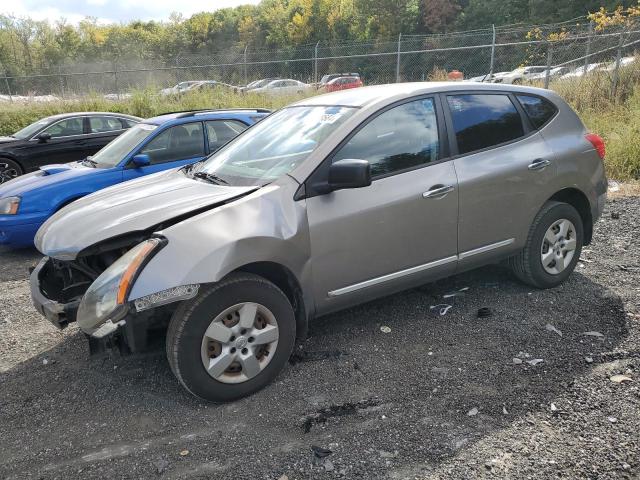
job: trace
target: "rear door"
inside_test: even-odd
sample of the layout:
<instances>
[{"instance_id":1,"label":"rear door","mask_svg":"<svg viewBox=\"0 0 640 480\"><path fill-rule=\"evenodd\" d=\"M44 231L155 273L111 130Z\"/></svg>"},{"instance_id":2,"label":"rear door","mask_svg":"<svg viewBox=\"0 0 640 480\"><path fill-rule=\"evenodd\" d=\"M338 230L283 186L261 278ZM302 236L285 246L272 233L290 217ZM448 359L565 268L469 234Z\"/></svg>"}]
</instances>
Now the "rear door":
<instances>
[{"instance_id":1,"label":"rear door","mask_svg":"<svg viewBox=\"0 0 640 480\"><path fill-rule=\"evenodd\" d=\"M459 220L458 235L460 267L464 268L515 252L523 246L533 217L549 195L547 186L555 174L556 169L552 152L539 132L533 128L516 97L510 94L484 91L443 95L443 102L447 108L448 129L452 134L452 151L456 155L454 162L459 184Z\"/></svg>"},{"instance_id":2,"label":"rear door","mask_svg":"<svg viewBox=\"0 0 640 480\"><path fill-rule=\"evenodd\" d=\"M119 135L125 130L125 126L120 118L113 116L89 116L87 119L88 134L86 140L85 156L93 155L99 150Z\"/></svg>"},{"instance_id":3,"label":"rear door","mask_svg":"<svg viewBox=\"0 0 640 480\"><path fill-rule=\"evenodd\" d=\"M136 167L131 161L127 166L124 172L124 181L153 173L193 163L203 158L206 154L204 130L202 122L191 122L170 127L157 134L139 149L136 153L149 155L150 165L142 167Z\"/></svg>"},{"instance_id":4,"label":"rear door","mask_svg":"<svg viewBox=\"0 0 640 480\"><path fill-rule=\"evenodd\" d=\"M319 312L326 312L381 296L455 271L457 248L457 219L458 201L457 182L453 162L446 160L446 151L439 139L444 127L442 118L437 112L435 98L419 98L390 108L374 116L350 137L327 163L345 159L366 159L372 166L373 183L369 187L336 191L325 195L312 196L306 200L311 242L312 266L316 303ZM312 186L318 179L315 173L307 183Z\"/></svg>"}]
</instances>

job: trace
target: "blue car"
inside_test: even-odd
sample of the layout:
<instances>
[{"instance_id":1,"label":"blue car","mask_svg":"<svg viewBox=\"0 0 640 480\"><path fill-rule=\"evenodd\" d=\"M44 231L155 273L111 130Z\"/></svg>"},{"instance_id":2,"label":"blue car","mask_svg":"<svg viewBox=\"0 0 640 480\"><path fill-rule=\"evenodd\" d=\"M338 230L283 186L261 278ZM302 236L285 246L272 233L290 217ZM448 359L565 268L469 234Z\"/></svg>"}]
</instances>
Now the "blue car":
<instances>
[{"instance_id":1,"label":"blue car","mask_svg":"<svg viewBox=\"0 0 640 480\"><path fill-rule=\"evenodd\" d=\"M0 185L0 244L16 247L31 246L36 232L49 217L62 208L77 199L107 187L153 173L198 162L268 114L269 110L256 109L252 110L217 110L171 113L148 119L132 127L92 156L78 162L43 166L37 171L24 175Z\"/></svg>"}]
</instances>

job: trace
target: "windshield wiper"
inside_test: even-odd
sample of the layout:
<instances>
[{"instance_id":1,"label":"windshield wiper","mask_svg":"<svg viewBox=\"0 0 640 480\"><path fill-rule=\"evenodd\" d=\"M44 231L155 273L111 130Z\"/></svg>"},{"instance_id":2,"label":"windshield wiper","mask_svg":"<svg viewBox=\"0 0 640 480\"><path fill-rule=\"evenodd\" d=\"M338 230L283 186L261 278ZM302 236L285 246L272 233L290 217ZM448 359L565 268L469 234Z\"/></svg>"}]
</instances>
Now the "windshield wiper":
<instances>
[{"instance_id":1,"label":"windshield wiper","mask_svg":"<svg viewBox=\"0 0 640 480\"><path fill-rule=\"evenodd\" d=\"M212 173L202 172L203 171L198 171L193 174L193 177L196 178L203 179L215 184L226 184L228 185L230 183L225 180Z\"/></svg>"},{"instance_id":2,"label":"windshield wiper","mask_svg":"<svg viewBox=\"0 0 640 480\"><path fill-rule=\"evenodd\" d=\"M186 174L190 173L194 168L196 166L202 163L203 162L202 160L192 164L188 164L181 168L182 171Z\"/></svg>"},{"instance_id":3,"label":"windshield wiper","mask_svg":"<svg viewBox=\"0 0 640 480\"><path fill-rule=\"evenodd\" d=\"M88 157L81 161L81 162L83 165L87 165L95 168L98 164L96 161L92 160L92 158L90 157Z\"/></svg>"}]
</instances>

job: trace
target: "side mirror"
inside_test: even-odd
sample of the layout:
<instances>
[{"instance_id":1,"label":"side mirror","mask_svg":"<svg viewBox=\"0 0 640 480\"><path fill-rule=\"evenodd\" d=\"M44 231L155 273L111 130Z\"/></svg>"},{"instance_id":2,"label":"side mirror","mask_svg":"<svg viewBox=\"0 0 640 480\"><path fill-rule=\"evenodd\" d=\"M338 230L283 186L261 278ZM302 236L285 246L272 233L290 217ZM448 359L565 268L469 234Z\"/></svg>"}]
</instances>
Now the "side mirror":
<instances>
[{"instance_id":1,"label":"side mirror","mask_svg":"<svg viewBox=\"0 0 640 480\"><path fill-rule=\"evenodd\" d=\"M41 143L45 143L51 139L51 134L46 132L45 132L38 134L37 138Z\"/></svg>"},{"instance_id":2,"label":"side mirror","mask_svg":"<svg viewBox=\"0 0 640 480\"><path fill-rule=\"evenodd\" d=\"M336 162L331 165L329 169L329 176L328 183L331 191L342 189L359 188L371 185L371 168L370 164L367 160L353 159L344 159Z\"/></svg>"},{"instance_id":3,"label":"side mirror","mask_svg":"<svg viewBox=\"0 0 640 480\"><path fill-rule=\"evenodd\" d=\"M137 154L133 156L132 161L136 168L139 168L150 165L150 158L148 154Z\"/></svg>"}]
</instances>

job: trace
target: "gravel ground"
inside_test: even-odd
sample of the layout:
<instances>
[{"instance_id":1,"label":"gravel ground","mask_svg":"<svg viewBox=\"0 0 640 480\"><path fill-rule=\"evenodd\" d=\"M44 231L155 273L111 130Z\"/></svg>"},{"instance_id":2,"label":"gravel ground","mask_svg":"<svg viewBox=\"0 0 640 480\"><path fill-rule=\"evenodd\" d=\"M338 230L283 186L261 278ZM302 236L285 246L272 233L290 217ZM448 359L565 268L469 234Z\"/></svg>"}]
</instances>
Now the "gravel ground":
<instances>
[{"instance_id":1,"label":"gravel ground","mask_svg":"<svg viewBox=\"0 0 640 480\"><path fill-rule=\"evenodd\" d=\"M41 478L164 478L316 479L351 478L429 479L434 478L638 478L640 474L640 287L637 281L640 255L640 197L612 199L575 274L561 287L546 291L531 290L514 281L508 271L494 265L318 320L312 325L305 349L268 389L229 405L211 405L193 399L178 386L161 352L143 357L89 359L86 341L74 326L60 333L35 313L30 303L26 269L39 258L34 251L0 253L0 479ZM430 305L452 303L444 316ZM478 319L478 308L489 307L493 315ZM458 296L443 301L443 295L466 287ZM627 375L631 380L616 384L610 376Z\"/></svg>"}]
</instances>

